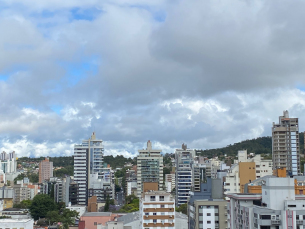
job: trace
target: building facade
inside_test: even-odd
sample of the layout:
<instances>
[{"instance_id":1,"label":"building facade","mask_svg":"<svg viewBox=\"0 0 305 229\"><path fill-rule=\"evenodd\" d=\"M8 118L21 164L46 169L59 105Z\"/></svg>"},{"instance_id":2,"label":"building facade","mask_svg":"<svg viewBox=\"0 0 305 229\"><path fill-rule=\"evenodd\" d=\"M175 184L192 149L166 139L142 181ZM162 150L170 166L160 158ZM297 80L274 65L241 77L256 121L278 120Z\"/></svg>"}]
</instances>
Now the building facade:
<instances>
[{"instance_id":1,"label":"building facade","mask_svg":"<svg viewBox=\"0 0 305 229\"><path fill-rule=\"evenodd\" d=\"M295 195L295 182L294 178L286 177L267 177L262 184L262 193L227 194L230 199L228 206L228 223L227 227L233 229L245 229L267 228L274 229L281 228L302 229L305 225L305 195Z\"/></svg>"},{"instance_id":2,"label":"building facade","mask_svg":"<svg viewBox=\"0 0 305 229\"><path fill-rule=\"evenodd\" d=\"M175 201L170 194L163 191L153 191L149 192L144 192L140 202L140 214L141 228L146 229L160 228L173 229L175 228Z\"/></svg>"},{"instance_id":3,"label":"building facade","mask_svg":"<svg viewBox=\"0 0 305 229\"><path fill-rule=\"evenodd\" d=\"M74 180L78 185L78 205L87 205L88 201L88 190L90 186L90 174L97 174L98 178L102 180L103 156L104 148L102 144L102 140L97 140L94 132L90 139L82 141L82 145L74 145Z\"/></svg>"},{"instance_id":4,"label":"building facade","mask_svg":"<svg viewBox=\"0 0 305 229\"><path fill-rule=\"evenodd\" d=\"M137 196L141 198L141 194L143 191L143 184L151 182L158 183L158 190L163 190L163 157L161 154L162 150L158 149L152 149L152 144L149 140L147 143L147 148L142 150L138 150L139 154L137 157Z\"/></svg>"},{"instance_id":5,"label":"building facade","mask_svg":"<svg viewBox=\"0 0 305 229\"><path fill-rule=\"evenodd\" d=\"M279 116L279 123L277 124L273 123L272 132L272 151L273 169L282 168L286 168L288 172L292 175L298 175L300 172L300 166L299 143L299 131L298 118L289 118L289 114L287 110L283 112L283 116Z\"/></svg>"},{"instance_id":6,"label":"building facade","mask_svg":"<svg viewBox=\"0 0 305 229\"><path fill-rule=\"evenodd\" d=\"M176 175L175 179L176 187L176 197L175 195L176 201L176 205L179 206L183 204L187 203L187 199L189 196L189 192L191 191L193 182L193 174L192 167L195 155L195 151L190 149L187 149L187 145L183 144L181 149L176 149L175 153Z\"/></svg>"},{"instance_id":7,"label":"building facade","mask_svg":"<svg viewBox=\"0 0 305 229\"><path fill-rule=\"evenodd\" d=\"M53 162L51 162L50 163L49 158L45 158L45 160L41 161L39 164L39 183L41 183L46 180L49 180L52 176L53 178Z\"/></svg>"}]
</instances>

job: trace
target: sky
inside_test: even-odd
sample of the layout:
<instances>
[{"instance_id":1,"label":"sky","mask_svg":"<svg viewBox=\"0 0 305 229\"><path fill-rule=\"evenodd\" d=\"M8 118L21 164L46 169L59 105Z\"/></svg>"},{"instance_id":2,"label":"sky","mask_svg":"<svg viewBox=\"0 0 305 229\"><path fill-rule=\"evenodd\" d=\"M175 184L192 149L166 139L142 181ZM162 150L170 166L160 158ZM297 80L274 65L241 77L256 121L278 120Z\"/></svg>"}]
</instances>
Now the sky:
<instances>
[{"instance_id":1,"label":"sky","mask_svg":"<svg viewBox=\"0 0 305 229\"><path fill-rule=\"evenodd\" d=\"M244 140L271 135L271 126L286 109L291 117L299 117L300 131L305 130L305 42L304 38L305 2L300 0L291 1L233 0L229 1L213 0L103 0L55 0L51 1L29 0L1 0L0 8L0 150L8 152L15 150L18 156L67 156L73 154L73 146L89 138L94 130L97 138L103 140L106 155L136 156L138 149L146 148L146 141L151 140L154 148L161 149L165 153L172 153L185 142L189 148L202 149L218 148Z\"/></svg>"}]
</instances>

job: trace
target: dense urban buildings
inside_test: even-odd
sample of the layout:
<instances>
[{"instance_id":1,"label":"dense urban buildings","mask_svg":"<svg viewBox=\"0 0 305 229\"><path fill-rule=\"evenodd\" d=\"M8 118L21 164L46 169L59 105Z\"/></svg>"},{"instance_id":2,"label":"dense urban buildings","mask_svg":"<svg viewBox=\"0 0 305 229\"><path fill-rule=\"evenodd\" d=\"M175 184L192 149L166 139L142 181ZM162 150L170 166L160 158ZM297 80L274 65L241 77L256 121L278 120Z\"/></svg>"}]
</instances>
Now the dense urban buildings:
<instances>
[{"instance_id":1,"label":"dense urban buildings","mask_svg":"<svg viewBox=\"0 0 305 229\"><path fill-rule=\"evenodd\" d=\"M267 177L262 184L262 193L246 193L242 194L236 193L227 195L230 199L228 210L228 228L235 229L244 229L247 224L247 229L266 228L274 229L279 228L303 228L305 217L305 212L304 208L305 204L305 195L295 195L295 179L290 177Z\"/></svg>"},{"instance_id":2,"label":"dense urban buildings","mask_svg":"<svg viewBox=\"0 0 305 229\"><path fill-rule=\"evenodd\" d=\"M193 177L192 166L195 155L195 151L190 149L187 149L187 145L183 144L182 145L182 149L176 149L175 153L176 173L175 181L176 185L176 205L179 206L183 204L187 203L187 198L189 197L189 193L191 190L193 182Z\"/></svg>"},{"instance_id":3,"label":"dense urban buildings","mask_svg":"<svg viewBox=\"0 0 305 229\"><path fill-rule=\"evenodd\" d=\"M49 158L45 158L45 160L41 161L39 164L39 183L41 183L46 180L49 180L52 176L53 178L53 162L51 162L50 163Z\"/></svg>"},{"instance_id":4,"label":"dense urban buildings","mask_svg":"<svg viewBox=\"0 0 305 229\"><path fill-rule=\"evenodd\" d=\"M146 183L152 182L153 183L157 183L158 185L158 190L163 190L163 157L161 154L162 149L152 149L152 144L149 140L147 143L147 148L142 150L138 150L139 154L137 157L137 196L141 198L141 194L143 191L143 184Z\"/></svg>"},{"instance_id":5,"label":"dense urban buildings","mask_svg":"<svg viewBox=\"0 0 305 229\"><path fill-rule=\"evenodd\" d=\"M298 175L300 172L299 137L299 131L298 118L289 118L289 114L287 110L283 112L283 116L279 116L279 123L277 124L273 123L272 132L272 149L273 169L282 168L286 168L289 173L293 175Z\"/></svg>"},{"instance_id":6,"label":"dense urban buildings","mask_svg":"<svg viewBox=\"0 0 305 229\"><path fill-rule=\"evenodd\" d=\"M78 185L78 204L83 205L87 205L88 197L88 190L90 186L90 174L97 174L98 179L102 178L103 158L103 154L104 148L102 144L102 140L97 140L94 132L90 139L82 141L82 145L74 145L74 180Z\"/></svg>"}]
</instances>

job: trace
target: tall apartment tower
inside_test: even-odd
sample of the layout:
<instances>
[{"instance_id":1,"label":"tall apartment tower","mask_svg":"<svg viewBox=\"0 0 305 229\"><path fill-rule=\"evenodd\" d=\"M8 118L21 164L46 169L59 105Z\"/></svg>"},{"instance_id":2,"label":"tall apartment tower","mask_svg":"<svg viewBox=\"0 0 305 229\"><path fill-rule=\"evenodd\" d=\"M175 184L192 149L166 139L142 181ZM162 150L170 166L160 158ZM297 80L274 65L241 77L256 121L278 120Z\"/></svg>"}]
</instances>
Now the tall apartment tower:
<instances>
[{"instance_id":1,"label":"tall apartment tower","mask_svg":"<svg viewBox=\"0 0 305 229\"><path fill-rule=\"evenodd\" d=\"M163 190L163 157L160 152L163 150L157 149L152 149L152 144L149 139L148 143L147 141L147 146L146 150L138 150L139 154L137 157L137 196L141 198L141 194L143 191L143 183L158 183L158 190Z\"/></svg>"},{"instance_id":2,"label":"tall apartment tower","mask_svg":"<svg viewBox=\"0 0 305 229\"><path fill-rule=\"evenodd\" d=\"M273 169L282 168L286 168L288 172L289 172L293 175L298 175L300 172L300 166L299 143L299 131L298 118L289 118L289 114L287 110L283 112L283 116L279 116L279 123L277 124L273 123L272 132L272 149Z\"/></svg>"},{"instance_id":3,"label":"tall apartment tower","mask_svg":"<svg viewBox=\"0 0 305 229\"><path fill-rule=\"evenodd\" d=\"M39 164L39 183L41 183L46 180L49 180L52 176L53 178L53 162L51 162L50 163L49 158L45 158L45 160L41 161Z\"/></svg>"},{"instance_id":4,"label":"tall apartment tower","mask_svg":"<svg viewBox=\"0 0 305 229\"><path fill-rule=\"evenodd\" d=\"M82 145L74 145L74 180L78 185L79 190L78 191L78 205L87 205L88 197L88 190L90 186L90 174L98 174L98 179L102 179L103 157L104 148L102 144L102 140L97 140L94 131L90 139L82 141Z\"/></svg>"},{"instance_id":5,"label":"tall apartment tower","mask_svg":"<svg viewBox=\"0 0 305 229\"><path fill-rule=\"evenodd\" d=\"M176 205L179 206L183 204L187 203L187 199L191 195L189 194L192 188L193 180L193 174L192 167L195 155L195 151L190 149L187 149L187 145L183 144L182 145L182 149L176 149L175 153L176 171Z\"/></svg>"}]
</instances>

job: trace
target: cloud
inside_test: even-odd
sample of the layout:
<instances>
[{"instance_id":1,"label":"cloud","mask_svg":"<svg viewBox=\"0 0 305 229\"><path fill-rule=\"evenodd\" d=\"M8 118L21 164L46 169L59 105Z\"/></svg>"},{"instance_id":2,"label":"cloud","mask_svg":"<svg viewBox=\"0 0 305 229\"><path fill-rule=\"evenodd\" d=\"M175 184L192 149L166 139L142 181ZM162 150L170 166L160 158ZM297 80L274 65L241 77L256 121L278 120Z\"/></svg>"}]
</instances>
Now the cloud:
<instances>
[{"instance_id":1,"label":"cloud","mask_svg":"<svg viewBox=\"0 0 305 229\"><path fill-rule=\"evenodd\" d=\"M209 148L220 147L242 140L271 134L271 126L287 108L291 116L300 118L300 130L304 129L301 118L305 108L304 91L304 48L302 23L304 3L300 1L263 2L259 1L233 1L229 3L216 1L160 1L125 0L109 1L34 1L17 1L13 0L0 3L0 79L0 134L3 149L19 151L19 155L49 155L72 154L73 145L90 136L93 130L104 141L106 154L133 156L149 139L164 152L172 152L184 142L191 148Z\"/></svg>"}]
</instances>

